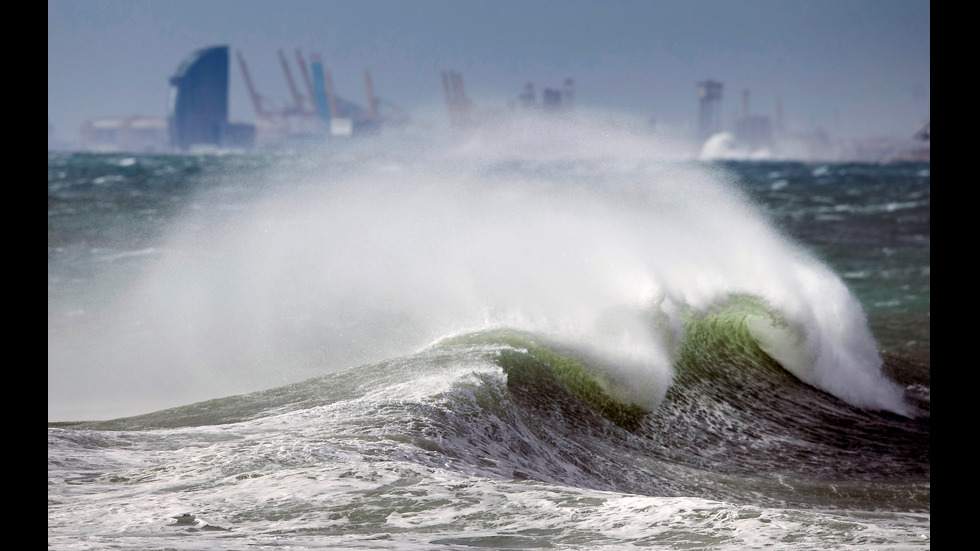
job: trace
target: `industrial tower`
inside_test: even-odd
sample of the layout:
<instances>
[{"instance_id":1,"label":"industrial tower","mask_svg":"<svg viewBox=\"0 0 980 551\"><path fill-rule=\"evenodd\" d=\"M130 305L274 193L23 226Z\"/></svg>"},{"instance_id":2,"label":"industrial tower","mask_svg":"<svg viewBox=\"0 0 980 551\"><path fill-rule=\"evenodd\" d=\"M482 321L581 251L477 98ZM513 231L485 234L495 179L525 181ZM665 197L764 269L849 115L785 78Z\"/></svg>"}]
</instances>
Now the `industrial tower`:
<instances>
[{"instance_id":1,"label":"industrial tower","mask_svg":"<svg viewBox=\"0 0 980 551\"><path fill-rule=\"evenodd\" d=\"M749 90L745 89L742 98L743 105L742 110L742 117L735 121L735 137L737 141L753 150L771 147L773 143L773 137L772 124L768 116L751 114L749 104ZM781 103L777 103L780 108L781 112Z\"/></svg>"},{"instance_id":2,"label":"industrial tower","mask_svg":"<svg viewBox=\"0 0 980 551\"><path fill-rule=\"evenodd\" d=\"M702 143L712 135L721 130L721 113L722 83L710 79L698 83L699 111L699 133L698 138Z\"/></svg>"},{"instance_id":3,"label":"industrial tower","mask_svg":"<svg viewBox=\"0 0 980 551\"><path fill-rule=\"evenodd\" d=\"M464 126L472 121L470 119L473 107L472 102L466 96L461 75L455 71L441 72L446 100L449 111L451 124L455 127Z\"/></svg>"}]
</instances>

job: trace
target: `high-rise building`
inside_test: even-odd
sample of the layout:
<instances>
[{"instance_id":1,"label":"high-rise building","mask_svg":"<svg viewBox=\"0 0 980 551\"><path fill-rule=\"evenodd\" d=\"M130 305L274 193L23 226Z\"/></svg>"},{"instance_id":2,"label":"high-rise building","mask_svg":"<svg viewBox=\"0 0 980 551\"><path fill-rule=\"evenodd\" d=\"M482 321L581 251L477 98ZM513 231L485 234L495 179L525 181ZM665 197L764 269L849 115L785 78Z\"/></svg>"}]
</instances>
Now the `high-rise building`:
<instances>
[{"instance_id":1,"label":"high-rise building","mask_svg":"<svg viewBox=\"0 0 980 551\"><path fill-rule=\"evenodd\" d=\"M204 48L196 51L182 61L174 75L170 79L170 91L168 105L168 122L171 146L176 149L184 151L198 145L223 146L223 135L228 133L228 101L229 61L228 46L223 45Z\"/></svg>"},{"instance_id":2,"label":"high-rise building","mask_svg":"<svg viewBox=\"0 0 980 551\"><path fill-rule=\"evenodd\" d=\"M699 131L698 138L702 143L712 135L721 131L721 113L722 83L710 79L698 83L699 111Z\"/></svg>"}]
</instances>

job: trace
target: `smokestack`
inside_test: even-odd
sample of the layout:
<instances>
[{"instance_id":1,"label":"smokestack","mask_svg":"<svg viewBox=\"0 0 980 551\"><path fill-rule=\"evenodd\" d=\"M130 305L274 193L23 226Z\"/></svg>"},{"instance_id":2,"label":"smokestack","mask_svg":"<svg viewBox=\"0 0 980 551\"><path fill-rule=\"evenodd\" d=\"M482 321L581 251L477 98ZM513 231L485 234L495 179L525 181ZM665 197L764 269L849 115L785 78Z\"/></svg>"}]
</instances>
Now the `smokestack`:
<instances>
[{"instance_id":1,"label":"smokestack","mask_svg":"<svg viewBox=\"0 0 980 551\"><path fill-rule=\"evenodd\" d=\"M749 104L749 90L745 89L743 92L743 118L747 119L750 115Z\"/></svg>"}]
</instances>

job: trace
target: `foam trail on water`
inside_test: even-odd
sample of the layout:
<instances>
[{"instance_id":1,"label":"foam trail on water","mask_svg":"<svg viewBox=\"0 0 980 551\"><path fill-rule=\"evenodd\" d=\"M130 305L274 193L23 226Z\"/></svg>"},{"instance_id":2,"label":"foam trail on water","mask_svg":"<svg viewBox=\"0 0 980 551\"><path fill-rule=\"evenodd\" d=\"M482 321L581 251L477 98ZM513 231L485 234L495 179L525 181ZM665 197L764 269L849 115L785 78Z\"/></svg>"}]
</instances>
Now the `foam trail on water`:
<instances>
[{"instance_id":1,"label":"foam trail on water","mask_svg":"<svg viewBox=\"0 0 980 551\"><path fill-rule=\"evenodd\" d=\"M387 144L374 155L311 155L259 176L281 183L250 205L213 219L222 198L217 194L200 197L201 207L172 232L161 261L148 270L128 302L119 305L127 337L109 356L104 351L74 358L78 362L129 362L135 370L156 373L157 388L195 388L194 400L258 389L411 351L452 333L502 326L546 332L593 348L610 360L610 370L641 406L656 407L669 385L684 311L705 311L737 294L758 296L789 323L792 332L781 334L758 323L752 327L763 346L797 376L858 406L904 412L900 388L882 378L878 354L859 305L833 273L777 233L719 172L680 161L681 149L656 136L630 130L610 117L579 113L574 120L551 118L510 120L483 127L448 144ZM801 346L786 346L787 335Z\"/></svg>"}]
</instances>

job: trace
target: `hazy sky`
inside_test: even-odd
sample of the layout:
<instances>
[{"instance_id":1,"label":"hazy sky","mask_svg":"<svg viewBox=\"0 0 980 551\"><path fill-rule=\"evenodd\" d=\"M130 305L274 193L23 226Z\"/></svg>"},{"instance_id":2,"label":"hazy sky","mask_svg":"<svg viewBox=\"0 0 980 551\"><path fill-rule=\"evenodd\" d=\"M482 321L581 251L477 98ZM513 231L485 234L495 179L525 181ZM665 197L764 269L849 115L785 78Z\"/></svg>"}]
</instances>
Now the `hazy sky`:
<instances>
[{"instance_id":1,"label":"hazy sky","mask_svg":"<svg viewBox=\"0 0 980 551\"><path fill-rule=\"evenodd\" d=\"M231 120L251 123L256 117L234 54L241 50L258 91L271 99L287 102L291 96L276 52L284 51L297 80L296 51L321 54L339 96L365 104L364 69L370 69L377 96L408 110L416 119L438 125L447 122L440 71L455 70L463 76L466 92L478 108L500 108L519 94L526 82L533 82L538 91L574 78L578 105L627 111L665 126L693 133L697 119L696 83L709 77L724 83L723 126L729 130L742 108L742 90L749 90L752 113L772 114L780 97L788 131L804 132L822 128L835 138L912 135L930 116L930 3L926 0L236 0L48 0L48 118L59 140L74 140L83 121L100 116L165 116L168 82L182 60L196 49L221 43L231 46Z\"/></svg>"}]
</instances>

